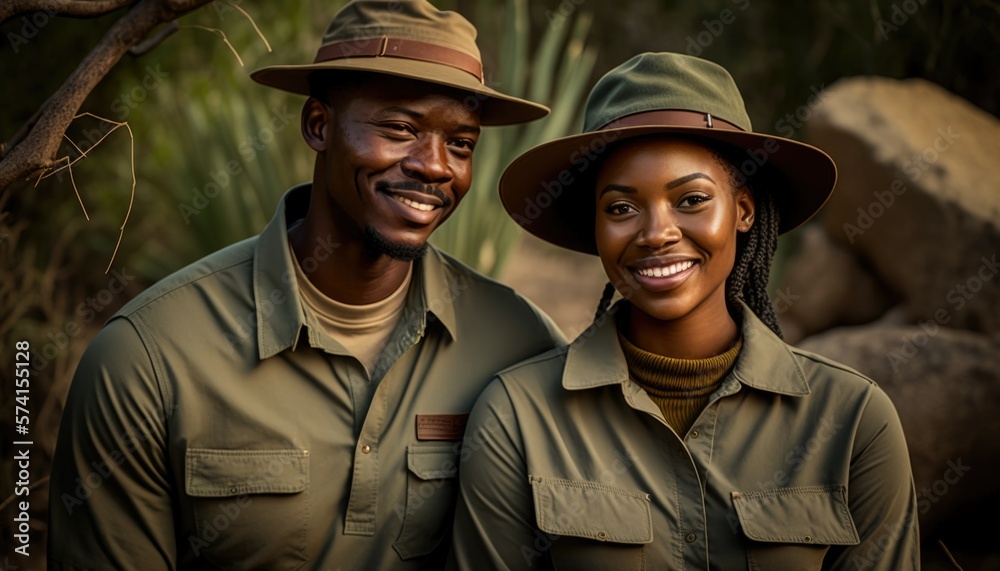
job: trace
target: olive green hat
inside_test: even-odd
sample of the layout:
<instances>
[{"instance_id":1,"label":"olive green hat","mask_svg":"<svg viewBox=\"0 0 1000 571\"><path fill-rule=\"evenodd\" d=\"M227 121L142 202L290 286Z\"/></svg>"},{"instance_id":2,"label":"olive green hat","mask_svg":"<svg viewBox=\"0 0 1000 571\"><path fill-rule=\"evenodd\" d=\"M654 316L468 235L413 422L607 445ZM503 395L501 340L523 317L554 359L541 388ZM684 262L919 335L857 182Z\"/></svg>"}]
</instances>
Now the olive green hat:
<instances>
[{"instance_id":1,"label":"olive green hat","mask_svg":"<svg viewBox=\"0 0 1000 571\"><path fill-rule=\"evenodd\" d=\"M298 94L309 94L309 77L312 73L348 70L380 73L437 84L469 92L469 103L481 109L481 125L501 125L521 123L544 117L550 110L545 106L504 94L487 87L479 50L476 44L477 29L457 12L439 10L425 0L354 0L338 12L326 31L314 62L310 64L269 66L253 72L251 78L260 83Z\"/></svg>"},{"instance_id":2,"label":"olive green hat","mask_svg":"<svg viewBox=\"0 0 1000 571\"><path fill-rule=\"evenodd\" d=\"M630 59L601 78L590 93L586 106L584 132L539 145L517 157L501 176L499 192L505 209L525 230L551 243L586 253L597 254L594 236L594 179L601 159L614 144L635 137L663 134L689 136L720 142L738 149L739 159L734 167L755 181L755 189L771 192L779 208L781 233L792 230L810 219L830 197L838 177L835 163L823 150L789 139L753 132L741 94L729 73L717 64L693 56L671 53L645 53Z\"/></svg>"}]
</instances>

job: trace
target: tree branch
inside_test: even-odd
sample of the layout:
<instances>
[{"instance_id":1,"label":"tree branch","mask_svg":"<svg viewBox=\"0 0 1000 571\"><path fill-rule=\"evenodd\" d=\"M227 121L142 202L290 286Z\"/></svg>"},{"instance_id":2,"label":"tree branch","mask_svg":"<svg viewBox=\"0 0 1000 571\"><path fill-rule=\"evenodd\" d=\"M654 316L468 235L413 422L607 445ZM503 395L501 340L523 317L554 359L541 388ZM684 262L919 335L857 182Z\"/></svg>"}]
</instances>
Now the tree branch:
<instances>
[{"instance_id":1,"label":"tree branch","mask_svg":"<svg viewBox=\"0 0 1000 571\"><path fill-rule=\"evenodd\" d=\"M116 22L61 86L43 106L37 120L23 139L12 143L0 160L0 190L19 180L52 166L66 131L83 102L97 84L114 66L129 49L142 41L159 23L172 21L181 15L209 3L212 0L143 0ZM73 4L95 4L99 1L77 2Z\"/></svg>"},{"instance_id":2,"label":"tree branch","mask_svg":"<svg viewBox=\"0 0 1000 571\"><path fill-rule=\"evenodd\" d=\"M138 0L9 0L0 5L0 23L23 13L45 11L55 15L83 18L101 16L132 4Z\"/></svg>"}]
</instances>

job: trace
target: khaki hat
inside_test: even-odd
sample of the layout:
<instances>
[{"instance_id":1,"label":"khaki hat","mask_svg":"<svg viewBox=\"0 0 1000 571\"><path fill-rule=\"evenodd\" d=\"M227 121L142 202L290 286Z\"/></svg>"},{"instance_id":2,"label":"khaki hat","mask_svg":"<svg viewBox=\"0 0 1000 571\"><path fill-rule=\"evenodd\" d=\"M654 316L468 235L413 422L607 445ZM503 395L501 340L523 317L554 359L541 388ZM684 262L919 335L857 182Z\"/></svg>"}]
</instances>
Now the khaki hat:
<instances>
[{"instance_id":1,"label":"khaki hat","mask_svg":"<svg viewBox=\"0 0 1000 571\"><path fill-rule=\"evenodd\" d=\"M517 157L501 176L499 193L505 209L524 229L550 243L586 253L597 254L594 236L595 178L602 156L617 143L635 137L663 134L689 136L716 141L735 148L740 155L735 168L754 181L754 188L772 193L779 210L781 233L802 225L818 211L831 195L837 180L837 169L831 157L818 148L789 139L754 132L740 92L730 74L717 64L693 56L671 53L645 53L630 59L601 78L590 93L586 106L584 132L539 145Z\"/></svg>"},{"instance_id":2,"label":"khaki hat","mask_svg":"<svg viewBox=\"0 0 1000 571\"><path fill-rule=\"evenodd\" d=\"M486 86L480 53L475 41L478 32L472 24L457 12L439 10L425 0L354 0L337 13L324 35L322 43L312 64L269 66L253 72L251 78L260 83L298 94L309 94L309 77L312 73L344 70L380 73L427 82L467 91L469 104L481 108L481 125L501 125L521 123L541 118L550 113L546 106L503 94Z\"/></svg>"}]
</instances>

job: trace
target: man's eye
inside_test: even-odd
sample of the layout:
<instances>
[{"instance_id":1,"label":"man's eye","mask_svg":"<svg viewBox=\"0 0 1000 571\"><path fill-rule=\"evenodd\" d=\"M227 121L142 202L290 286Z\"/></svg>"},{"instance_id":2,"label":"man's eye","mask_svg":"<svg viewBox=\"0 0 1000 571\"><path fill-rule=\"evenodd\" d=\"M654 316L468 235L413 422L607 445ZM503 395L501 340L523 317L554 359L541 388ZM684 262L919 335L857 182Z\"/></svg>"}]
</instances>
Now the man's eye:
<instances>
[{"instance_id":1,"label":"man's eye","mask_svg":"<svg viewBox=\"0 0 1000 571\"><path fill-rule=\"evenodd\" d=\"M463 157L471 157L475 147L476 142L466 139L459 139L449 142L452 148L454 153Z\"/></svg>"},{"instance_id":2,"label":"man's eye","mask_svg":"<svg viewBox=\"0 0 1000 571\"><path fill-rule=\"evenodd\" d=\"M403 123L392 122L390 123L383 123L382 126L388 130L400 133L413 133L412 127L407 124Z\"/></svg>"}]
</instances>

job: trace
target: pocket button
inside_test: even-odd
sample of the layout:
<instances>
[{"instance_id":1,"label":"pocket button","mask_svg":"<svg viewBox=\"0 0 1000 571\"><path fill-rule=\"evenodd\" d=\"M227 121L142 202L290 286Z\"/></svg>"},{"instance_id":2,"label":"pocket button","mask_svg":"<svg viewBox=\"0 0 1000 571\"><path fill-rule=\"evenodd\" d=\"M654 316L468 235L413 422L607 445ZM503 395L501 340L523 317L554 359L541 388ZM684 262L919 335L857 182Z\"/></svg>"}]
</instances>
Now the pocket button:
<instances>
[{"instance_id":1,"label":"pocket button","mask_svg":"<svg viewBox=\"0 0 1000 571\"><path fill-rule=\"evenodd\" d=\"M697 539L696 535L692 533L693 534L688 534L685 539L689 543L693 543Z\"/></svg>"}]
</instances>

